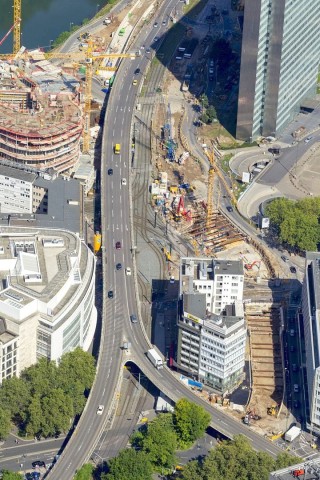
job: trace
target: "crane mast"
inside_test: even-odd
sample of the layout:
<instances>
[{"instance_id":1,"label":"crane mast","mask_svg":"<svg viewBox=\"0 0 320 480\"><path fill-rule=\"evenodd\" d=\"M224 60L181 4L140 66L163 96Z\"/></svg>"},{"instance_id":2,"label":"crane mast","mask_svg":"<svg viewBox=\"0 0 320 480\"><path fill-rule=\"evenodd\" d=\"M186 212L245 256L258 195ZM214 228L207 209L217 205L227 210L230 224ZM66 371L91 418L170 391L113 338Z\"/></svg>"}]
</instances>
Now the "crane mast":
<instances>
[{"instance_id":1,"label":"crane mast","mask_svg":"<svg viewBox=\"0 0 320 480\"><path fill-rule=\"evenodd\" d=\"M13 43L13 53L15 54L20 50L21 44L21 1L23 0L14 0L13 9L14 7L14 16Z\"/></svg>"}]
</instances>

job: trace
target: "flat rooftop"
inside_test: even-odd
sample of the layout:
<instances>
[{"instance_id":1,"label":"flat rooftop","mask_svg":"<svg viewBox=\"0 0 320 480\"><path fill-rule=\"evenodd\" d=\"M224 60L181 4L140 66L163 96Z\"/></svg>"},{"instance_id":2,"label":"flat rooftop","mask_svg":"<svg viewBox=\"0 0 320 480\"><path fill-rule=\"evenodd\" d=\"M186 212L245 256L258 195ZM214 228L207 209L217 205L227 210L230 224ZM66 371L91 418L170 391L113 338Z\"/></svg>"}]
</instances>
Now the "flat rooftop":
<instances>
[{"instance_id":1,"label":"flat rooftop","mask_svg":"<svg viewBox=\"0 0 320 480\"><path fill-rule=\"evenodd\" d=\"M194 282L199 281L214 281L217 275L228 275L235 276L244 275L243 261L219 260L211 258L186 257L182 257L180 263L180 275L183 293L191 293L195 290L193 286Z\"/></svg>"},{"instance_id":2,"label":"flat rooftop","mask_svg":"<svg viewBox=\"0 0 320 480\"><path fill-rule=\"evenodd\" d=\"M61 296L60 303L55 305L47 315L54 316L71 298L81 283L86 271L88 258L87 248L83 248L80 240L76 235L66 231L58 231L22 228L1 227L0 236L0 311L5 312L8 319L12 313L12 319L23 319L23 309L30 306L34 301L48 304L68 282L64 295Z\"/></svg>"}]
</instances>

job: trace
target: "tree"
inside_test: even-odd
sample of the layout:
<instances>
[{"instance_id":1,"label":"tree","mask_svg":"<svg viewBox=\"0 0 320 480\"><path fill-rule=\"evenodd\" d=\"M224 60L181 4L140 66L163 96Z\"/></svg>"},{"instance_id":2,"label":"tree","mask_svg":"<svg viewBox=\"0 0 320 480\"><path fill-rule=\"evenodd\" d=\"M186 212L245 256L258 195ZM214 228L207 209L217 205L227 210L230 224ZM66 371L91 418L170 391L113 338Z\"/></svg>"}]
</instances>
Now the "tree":
<instances>
[{"instance_id":1,"label":"tree","mask_svg":"<svg viewBox=\"0 0 320 480\"><path fill-rule=\"evenodd\" d=\"M172 468L175 463L175 451L177 447L177 437L174 428L172 414L168 413L161 414L154 420L148 424L146 432L142 436L140 443L142 449L147 455L151 463L156 471L168 470L172 470Z\"/></svg>"},{"instance_id":2,"label":"tree","mask_svg":"<svg viewBox=\"0 0 320 480\"><path fill-rule=\"evenodd\" d=\"M234 441L224 441L215 448L210 451L203 463L193 464L187 465L182 475L183 480L235 480L268 480L270 472L280 467L286 467L295 463L298 463L301 459L285 454L281 453L275 461L268 453L254 451L247 438L240 435L234 437Z\"/></svg>"},{"instance_id":3,"label":"tree","mask_svg":"<svg viewBox=\"0 0 320 480\"><path fill-rule=\"evenodd\" d=\"M210 414L202 407L195 404L184 398L176 403L173 417L175 428L178 437L179 447L187 447L197 439L203 436L210 422Z\"/></svg>"},{"instance_id":4,"label":"tree","mask_svg":"<svg viewBox=\"0 0 320 480\"><path fill-rule=\"evenodd\" d=\"M21 377L28 383L30 390L31 396L38 395L41 397L50 393L53 388L56 388L57 382L57 364L53 361L49 361L45 358L41 358L36 364L29 367L23 371Z\"/></svg>"},{"instance_id":5,"label":"tree","mask_svg":"<svg viewBox=\"0 0 320 480\"><path fill-rule=\"evenodd\" d=\"M78 471L77 472L73 480L92 480L93 477L92 477L94 469L93 465L89 464L84 464L80 470Z\"/></svg>"},{"instance_id":6,"label":"tree","mask_svg":"<svg viewBox=\"0 0 320 480\"><path fill-rule=\"evenodd\" d=\"M69 429L71 420L73 416L73 406L71 397L65 394L62 389L56 389L51 391L49 395L43 398L41 402L42 409L41 430L41 434L45 437L56 435L56 433L65 432Z\"/></svg>"},{"instance_id":7,"label":"tree","mask_svg":"<svg viewBox=\"0 0 320 480\"><path fill-rule=\"evenodd\" d=\"M95 364L94 357L89 353L84 351L80 348L76 348L75 350L64 355L61 359L57 374L58 384L69 397L73 399L73 408L75 414L80 414L84 408L85 402L84 392L86 394L90 389L93 383L95 375Z\"/></svg>"},{"instance_id":8,"label":"tree","mask_svg":"<svg viewBox=\"0 0 320 480\"><path fill-rule=\"evenodd\" d=\"M24 419L24 413L30 401L30 390L27 384L22 378L14 377L9 378L3 380L0 391L0 407L5 410L10 412L11 417L19 423Z\"/></svg>"},{"instance_id":9,"label":"tree","mask_svg":"<svg viewBox=\"0 0 320 480\"><path fill-rule=\"evenodd\" d=\"M2 470L2 480L23 480L23 476L20 474L15 472L11 472L7 470Z\"/></svg>"},{"instance_id":10,"label":"tree","mask_svg":"<svg viewBox=\"0 0 320 480\"><path fill-rule=\"evenodd\" d=\"M206 94L202 94L200 97L200 101L203 108L205 109L209 107L209 102L208 98Z\"/></svg>"},{"instance_id":11,"label":"tree","mask_svg":"<svg viewBox=\"0 0 320 480\"><path fill-rule=\"evenodd\" d=\"M270 217L271 222L276 226L280 242L284 242L293 247L303 250L316 250L320 241L320 196L313 198L308 198L298 201L289 200L284 198L274 200L267 205L265 213Z\"/></svg>"},{"instance_id":12,"label":"tree","mask_svg":"<svg viewBox=\"0 0 320 480\"><path fill-rule=\"evenodd\" d=\"M118 456L110 460L108 464L109 468L109 473L101 475L101 480L152 480L152 468L149 457L143 452L132 449L121 450Z\"/></svg>"},{"instance_id":13,"label":"tree","mask_svg":"<svg viewBox=\"0 0 320 480\"><path fill-rule=\"evenodd\" d=\"M216 120L217 116L217 115L215 107L212 105L211 105L207 108L206 113L207 117L208 115L208 119L209 123L212 123L215 118Z\"/></svg>"},{"instance_id":14,"label":"tree","mask_svg":"<svg viewBox=\"0 0 320 480\"><path fill-rule=\"evenodd\" d=\"M0 440L2 440L6 438L10 431L11 424L10 419L10 413L8 410L4 410L4 409L0 407Z\"/></svg>"}]
</instances>

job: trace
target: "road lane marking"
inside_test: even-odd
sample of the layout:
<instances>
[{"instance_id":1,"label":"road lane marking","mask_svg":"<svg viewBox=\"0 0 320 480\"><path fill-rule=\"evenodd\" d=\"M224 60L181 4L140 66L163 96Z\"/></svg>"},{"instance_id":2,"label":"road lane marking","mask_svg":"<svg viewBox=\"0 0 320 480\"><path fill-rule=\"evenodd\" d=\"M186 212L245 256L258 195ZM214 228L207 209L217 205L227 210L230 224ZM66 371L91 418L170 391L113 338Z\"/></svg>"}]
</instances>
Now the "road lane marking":
<instances>
[{"instance_id":1,"label":"road lane marking","mask_svg":"<svg viewBox=\"0 0 320 480\"><path fill-rule=\"evenodd\" d=\"M111 213L112 213L112 217L113 219L114 215L113 209Z\"/></svg>"}]
</instances>

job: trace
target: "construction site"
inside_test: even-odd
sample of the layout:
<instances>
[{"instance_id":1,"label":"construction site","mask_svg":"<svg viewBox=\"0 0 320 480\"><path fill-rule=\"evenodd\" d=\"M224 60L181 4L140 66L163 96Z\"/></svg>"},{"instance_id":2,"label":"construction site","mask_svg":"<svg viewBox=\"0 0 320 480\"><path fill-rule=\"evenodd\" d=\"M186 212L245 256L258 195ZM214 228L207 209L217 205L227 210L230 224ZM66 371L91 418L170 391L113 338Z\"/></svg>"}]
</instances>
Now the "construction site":
<instances>
[{"instance_id":1,"label":"construction site","mask_svg":"<svg viewBox=\"0 0 320 480\"><path fill-rule=\"evenodd\" d=\"M39 169L46 169L52 167L59 172L71 171L79 162L80 145L83 123L80 102L79 81L45 59L43 52L36 51L29 53L27 58L14 60L0 61L0 156L5 159Z\"/></svg>"}]
</instances>

